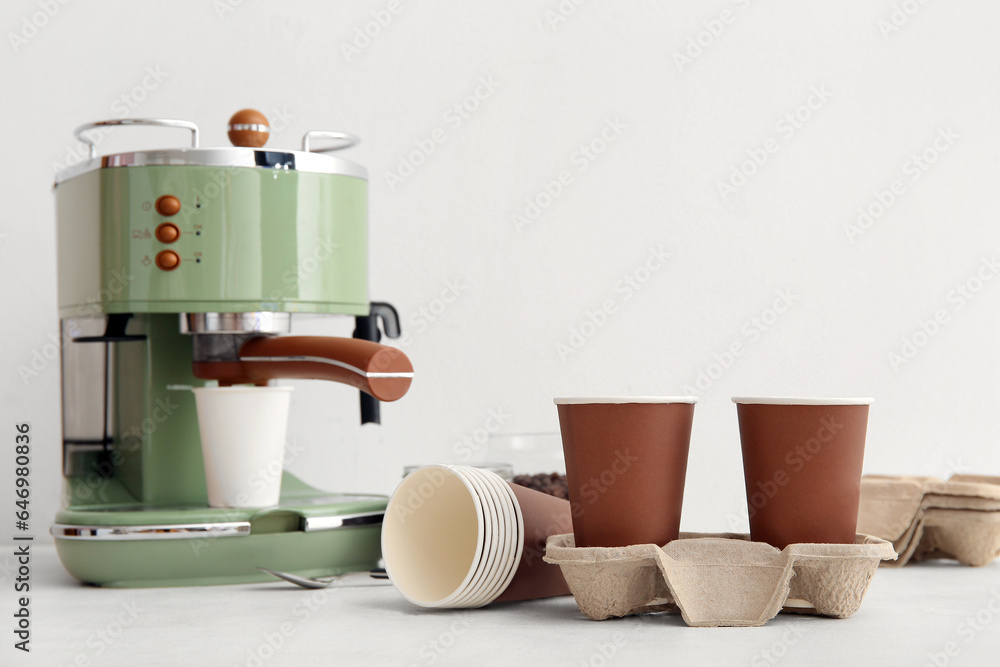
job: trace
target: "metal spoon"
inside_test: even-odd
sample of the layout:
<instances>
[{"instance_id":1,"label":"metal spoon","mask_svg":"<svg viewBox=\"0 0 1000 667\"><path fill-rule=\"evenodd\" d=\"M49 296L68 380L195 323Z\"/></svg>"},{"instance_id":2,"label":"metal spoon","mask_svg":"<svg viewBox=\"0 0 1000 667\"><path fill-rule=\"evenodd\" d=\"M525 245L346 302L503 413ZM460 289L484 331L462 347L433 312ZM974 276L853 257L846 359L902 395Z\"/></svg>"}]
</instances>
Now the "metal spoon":
<instances>
[{"instance_id":1,"label":"metal spoon","mask_svg":"<svg viewBox=\"0 0 1000 667\"><path fill-rule=\"evenodd\" d=\"M347 575L353 573L347 573L326 578L313 578L305 577L285 572L273 570L261 567L256 568L273 576L307 589L322 589L330 586ZM377 568L369 571L369 576L374 579L389 579L384 568Z\"/></svg>"}]
</instances>

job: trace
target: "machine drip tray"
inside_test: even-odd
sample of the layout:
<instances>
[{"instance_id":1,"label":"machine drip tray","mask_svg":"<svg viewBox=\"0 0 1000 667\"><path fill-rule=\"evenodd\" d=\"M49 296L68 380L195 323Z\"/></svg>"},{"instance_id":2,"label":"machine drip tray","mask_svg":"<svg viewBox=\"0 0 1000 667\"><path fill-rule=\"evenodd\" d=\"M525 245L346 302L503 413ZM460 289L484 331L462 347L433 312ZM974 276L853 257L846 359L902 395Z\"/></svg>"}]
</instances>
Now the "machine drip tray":
<instances>
[{"instance_id":1,"label":"machine drip tray","mask_svg":"<svg viewBox=\"0 0 1000 667\"><path fill-rule=\"evenodd\" d=\"M114 587L141 587L243 583L271 580L258 567L291 572L305 576L329 576L376 567L380 558L380 536L387 496L330 493L309 487L286 473L283 485L287 490L278 506L266 508L214 508L191 505L164 506L133 503L73 506L60 511L51 530L63 565L76 578L86 583Z\"/></svg>"}]
</instances>

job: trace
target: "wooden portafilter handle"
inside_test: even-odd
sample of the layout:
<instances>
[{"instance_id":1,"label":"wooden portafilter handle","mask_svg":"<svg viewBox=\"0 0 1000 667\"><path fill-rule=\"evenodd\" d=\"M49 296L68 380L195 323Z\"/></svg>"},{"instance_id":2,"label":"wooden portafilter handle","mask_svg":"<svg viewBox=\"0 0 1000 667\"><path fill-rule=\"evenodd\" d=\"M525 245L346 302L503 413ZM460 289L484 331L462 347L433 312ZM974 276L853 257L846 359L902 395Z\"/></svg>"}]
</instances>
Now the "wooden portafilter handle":
<instances>
[{"instance_id":1,"label":"wooden portafilter handle","mask_svg":"<svg viewBox=\"0 0 1000 667\"><path fill-rule=\"evenodd\" d=\"M244 343L239 352L238 360L198 362L193 363L194 376L204 379L216 379L221 386L237 384L264 384L273 379L321 379L347 384L382 401L394 401L406 394L412 381L413 367L407 356L399 349L360 339L314 336L279 336L254 338Z\"/></svg>"}]
</instances>

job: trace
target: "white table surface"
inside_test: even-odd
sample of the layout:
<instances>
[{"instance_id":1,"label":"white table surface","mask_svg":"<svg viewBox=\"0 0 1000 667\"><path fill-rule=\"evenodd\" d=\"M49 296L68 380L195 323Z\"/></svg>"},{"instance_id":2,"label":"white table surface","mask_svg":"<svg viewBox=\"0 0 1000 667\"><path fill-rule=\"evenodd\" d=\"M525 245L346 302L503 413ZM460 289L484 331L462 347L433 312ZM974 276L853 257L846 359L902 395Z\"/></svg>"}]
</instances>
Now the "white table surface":
<instances>
[{"instance_id":1,"label":"white table surface","mask_svg":"<svg viewBox=\"0 0 1000 667\"><path fill-rule=\"evenodd\" d=\"M1000 665L1000 562L978 569L943 562L878 571L859 613L846 620L781 614L762 628L687 628L678 616L654 615L596 622L584 619L570 597L502 605L467 611L425 611L406 603L389 585L351 574L346 586L311 592L282 583L208 587L119 590L81 586L62 570L52 546L35 543L32 579L32 651L30 656L12 648L11 629L4 629L0 665L382 665L548 664L598 667L630 664L727 665ZM11 628L15 596L9 576L3 584L2 616Z\"/></svg>"}]
</instances>

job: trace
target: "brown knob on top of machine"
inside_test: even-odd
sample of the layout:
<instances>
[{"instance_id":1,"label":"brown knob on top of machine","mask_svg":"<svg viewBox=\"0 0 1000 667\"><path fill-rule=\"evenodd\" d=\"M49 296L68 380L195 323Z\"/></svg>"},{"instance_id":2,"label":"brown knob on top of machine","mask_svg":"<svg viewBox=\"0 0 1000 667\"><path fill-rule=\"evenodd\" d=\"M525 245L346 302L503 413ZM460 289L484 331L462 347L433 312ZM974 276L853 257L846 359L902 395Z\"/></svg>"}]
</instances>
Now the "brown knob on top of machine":
<instances>
[{"instance_id":1,"label":"brown knob on top of machine","mask_svg":"<svg viewBox=\"0 0 1000 667\"><path fill-rule=\"evenodd\" d=\"M264 146L269 138L270 127L268 119L259 111L252 109L242 109L231 117L227 126L228 136L233 146L257 148Z\"/></svg>"}]
</instances>

